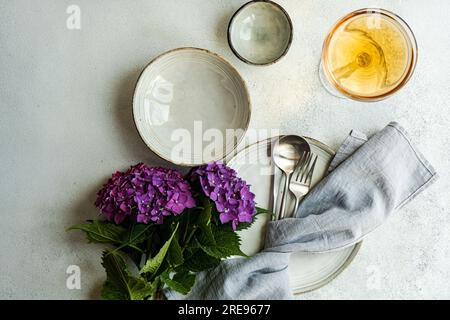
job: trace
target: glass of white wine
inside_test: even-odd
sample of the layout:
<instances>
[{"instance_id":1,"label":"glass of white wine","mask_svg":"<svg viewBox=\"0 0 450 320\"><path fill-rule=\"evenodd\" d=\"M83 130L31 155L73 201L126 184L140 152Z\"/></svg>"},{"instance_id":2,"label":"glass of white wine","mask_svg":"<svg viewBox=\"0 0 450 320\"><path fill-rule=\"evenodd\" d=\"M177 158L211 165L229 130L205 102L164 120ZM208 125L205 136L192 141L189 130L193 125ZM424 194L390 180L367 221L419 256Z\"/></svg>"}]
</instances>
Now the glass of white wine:
<instances>
[{"instance_id":1,"label":"glass of white wine","mask_svg":"<svg viewBox=\"0 0 450 320\"><path fill-rule=\"evenodd\" d=\"M376 101L386 98L404 86L413 74L417 60L417 45L414 35L408 25L398 16L384 9L369 8L355 11L340 19L333 27L324 41L320 69L320 77L326 89L335 95L361 101Z\"/></svg>"}]
</instances>

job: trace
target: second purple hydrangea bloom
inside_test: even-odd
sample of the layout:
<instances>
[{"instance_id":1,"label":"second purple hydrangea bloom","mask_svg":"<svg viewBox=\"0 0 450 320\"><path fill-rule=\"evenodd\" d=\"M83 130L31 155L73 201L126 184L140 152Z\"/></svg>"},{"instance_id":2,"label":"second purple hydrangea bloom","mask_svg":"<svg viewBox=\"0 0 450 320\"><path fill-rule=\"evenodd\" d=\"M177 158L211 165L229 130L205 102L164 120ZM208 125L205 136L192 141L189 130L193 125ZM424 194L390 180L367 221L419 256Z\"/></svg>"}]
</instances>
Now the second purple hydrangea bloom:
<instances>
[{"instance_id":1,"label":"second purple hydrangea bloom","mask_svg":"<svg viewBox=\"0 0 450 320\"><path fill-rule=\"evenodd\" d=\"M191 180L195 181L199 181L204 194L214 202L217 210L220 214L221 223L231 222L235 231L240 222L251 222L256 212L255 201L254 202L255 195L250 190L250 186L243 180L237 176L234 170L219 162L214 162L200 167L191 172Z\"/></svg>"}]
</instances>

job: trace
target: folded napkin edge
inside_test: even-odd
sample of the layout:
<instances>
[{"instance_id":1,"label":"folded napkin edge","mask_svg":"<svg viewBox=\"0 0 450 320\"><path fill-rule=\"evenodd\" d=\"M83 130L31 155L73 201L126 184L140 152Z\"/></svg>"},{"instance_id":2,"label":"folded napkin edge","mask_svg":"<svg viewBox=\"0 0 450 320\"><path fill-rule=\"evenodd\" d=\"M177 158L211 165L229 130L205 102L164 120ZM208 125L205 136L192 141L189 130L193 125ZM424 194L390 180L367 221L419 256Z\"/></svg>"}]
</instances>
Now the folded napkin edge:
<instances>
[{"instance_id":1,"label":"folded napkin edge","mask_svg":"<svg viewBox=\"0 0 450 320\"><path fill-rule=\"evenodd\" d=\"M393 121L387 125L397 130L405 139L408 143L410 147L413 151L418 159L426 170L430 173L432 179L434 177L435 179L439 177L438 173L434 167L417 148L413 145L412 140L409 134L405 128L397 122Z\"/></svg>"},{"instance_id":2,"label":"folded napkin edge","mask_svg":"<svg viewBox=\"0 0 450 320\"><path fill-rule=\"evenodd\" d=\"M399 132L406 141L416 156L418 160L422 165L428 172L430 174L429 178L425 180L423 184L419 187L404 200L395 207L395 210L399 209L413 199L423 190L436 181L440 177L436 170L433 166L417 148L413 145L412 140L409 134L405 128L397 122L393 121L387 125L393 128Z\"/></svg>"}]
</instances>

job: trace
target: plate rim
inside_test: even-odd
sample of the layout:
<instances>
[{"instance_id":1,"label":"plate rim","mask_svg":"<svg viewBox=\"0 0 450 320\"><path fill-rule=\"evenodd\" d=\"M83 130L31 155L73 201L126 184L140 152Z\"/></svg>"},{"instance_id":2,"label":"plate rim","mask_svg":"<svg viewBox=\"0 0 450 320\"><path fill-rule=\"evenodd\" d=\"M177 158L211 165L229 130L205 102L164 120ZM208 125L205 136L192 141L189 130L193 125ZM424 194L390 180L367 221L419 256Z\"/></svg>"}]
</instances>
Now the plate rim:
<instances>
[{"instance_id":1,"label":"plate rim","mask_svg":"<svg viewBox=\"0 0 450 320\"><path fill-rule=\"evenodd\" d=\"M135 128L138 133L140 138L151 151L161 159L169 162L173 164L185 167L194 167L207 164L209 162L195 163L179 162L164 156L152 146L147 143L138 127L136 115L135 103L138 85L140 84L144 72L153 64L168 55L180 51L196 51L205 53L216 58L225 64L234 71L242 84L244 89L244 94L248 108L248 117L243 129L244 131L241 137L237 139L232 149L228 153L224 153L221 158L218 158L210 161L224 161L228 155L234 152L243 140L248 130L250 124L252 113L252 107L250 95L246 81L235 67L228 61L220 55L207 49L187 46L188 47L180 47L168 50L156 56L147 63L140 73L137 79L134 87L134 91L132 99L132 109L133 121Z\"/></svg>"},{"instance_id":2,"label":"plate rim","mask_svg":"<svg viewBox=\"0 0 450 320\"><path fill-rule=\"evenodd\" d=\"M363 242L361 239L361 241L355 244L351 252L343 264L334 272L324 279L320 281L316 284L311 285L310 288L303 290L295 288L292 290L294 295L299 295L311 292L321 288L328 284L340 275L343 271L347 269L352 262L353 262L361 247ZM346 248L342 248L342 250L344 249Z\"/></svg>"},{"instance_id":3,"label":"plate rim","mask_svg":"<svg viewBox=\"0 0 450 320\"><path fill-rule=\"evenodd\" d=\"M345 261L337 270L317 283L309 286L307 290L303 290L296 288L291 287L293 294L297 296L303 294L308 293L314 291L323 287L332 281L336 278L353 262L361 247L363 242L363 239L355 244L351 252ZM234 156L226 160L228 165L239 153L249 149L250 147L255 146L260 143L268 143L268 142L278 138L278 139L285 135L280 135L278 136L274 136L261 140L252 143L246 146L237 152ZM306 136L301 136L310 143L314 144L321 148L333 156L337 153L330 147L324 143L316 139ZM346 248L344 247L342 250Z\"/></svg>"}]
</instances>

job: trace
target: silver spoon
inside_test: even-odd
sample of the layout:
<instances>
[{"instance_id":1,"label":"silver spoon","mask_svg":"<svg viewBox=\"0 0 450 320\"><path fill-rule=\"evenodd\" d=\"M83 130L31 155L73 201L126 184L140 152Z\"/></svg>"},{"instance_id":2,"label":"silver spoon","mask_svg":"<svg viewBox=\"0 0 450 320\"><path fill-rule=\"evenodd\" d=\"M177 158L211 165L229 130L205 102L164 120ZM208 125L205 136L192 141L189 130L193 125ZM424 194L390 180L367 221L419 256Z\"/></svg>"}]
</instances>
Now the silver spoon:
<instances>
[{"instance_id":1,"label":"silver spoon","mask_svg":"<svg viewBox=\"0 0 450 320\"><path fill-rule=\"evenodd\" d=\"M272 156L273 160L276 165L285 175L285 182L282 194L280 206L280 210L277 216L277 219L283 218L284 216L286 198L291 175L296 167L301 156L303 152L310 152L310 147L306 140L298 136L294 135L287 135L279 138L279 139L275 144L273 148Z\"/></svg>"}]
</instances>

